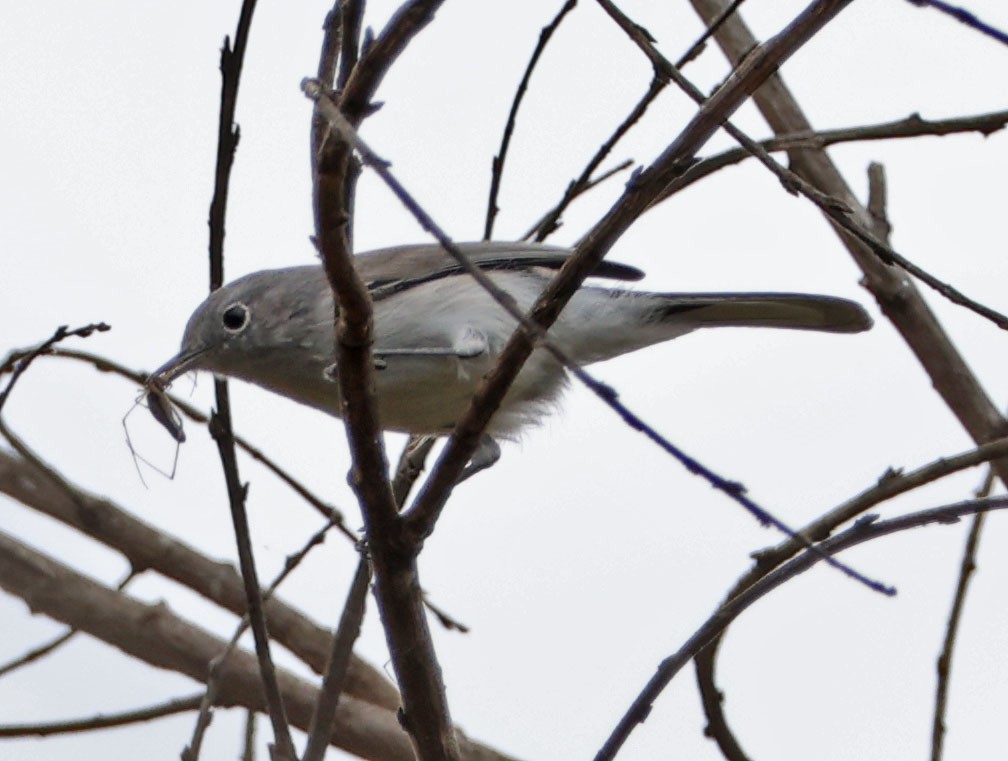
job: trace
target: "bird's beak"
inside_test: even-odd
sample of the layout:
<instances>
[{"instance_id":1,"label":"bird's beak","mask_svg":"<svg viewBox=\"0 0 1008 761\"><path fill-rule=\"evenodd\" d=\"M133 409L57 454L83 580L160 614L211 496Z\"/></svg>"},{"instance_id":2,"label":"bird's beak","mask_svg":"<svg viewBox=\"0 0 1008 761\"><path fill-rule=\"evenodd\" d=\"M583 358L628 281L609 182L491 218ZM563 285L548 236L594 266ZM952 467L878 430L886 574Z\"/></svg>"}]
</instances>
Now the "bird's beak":
<instances>
[{"instance_id":1,"label":"bird's beak","mask_svg":"<svg viewBox=\"0 0 1008 761\"><path fill-rule=\"evenodd\" d=\"M148 376L145 386L146 390L147 406L153 416L172 436L180 445L186 439L179 413L174 408L165 391L174 379L189 370L207 350L205 347L193 350L183 350Z\"/></svg>"},{"instance_id":2,"label":"bird's beak","mask_svg":"<svg viewBox=\"0 0 1008 761\"><path fill-rule=\"evenodd\" d=\"M183 350L152 373L149 376L146 384L148 388L152 388L162 391L177 377L192 369L202 355L209 351L205 346L200 348Z\"/></svg>"}]
</instances>

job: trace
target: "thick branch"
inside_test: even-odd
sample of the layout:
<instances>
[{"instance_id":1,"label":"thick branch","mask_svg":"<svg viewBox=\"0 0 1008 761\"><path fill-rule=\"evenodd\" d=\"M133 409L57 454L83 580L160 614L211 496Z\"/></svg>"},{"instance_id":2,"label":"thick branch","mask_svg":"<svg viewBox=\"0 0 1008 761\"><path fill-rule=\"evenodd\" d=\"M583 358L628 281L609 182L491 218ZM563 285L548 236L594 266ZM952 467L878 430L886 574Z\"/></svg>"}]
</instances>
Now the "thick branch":
<instances>
[{"instance_id":1,"label":"thick branch","mask_svg":"<svg viewBox=\"0 0 1008 761\"><path fill-rule=\"evenodd\" d=\"M22 459L0 450L0 491L30 507L43 513L122 553L136 571L150 569L176 581L239 616L245 613L245 599L241 579L231 565L211 560L190 547L158 531L108 500L90 494L76 487L69 493L58 487L40 471ZM265 612L272 636L318 673L324 672L331 633L273 596L265 604ZM354 655L349 668L345 691L354 697L394 711L400 704L398 693L380 671Z\"/></svg>"},{"instance_id":2,"label":"thick branch","mask_svg":"<svg viewBox=\"0 0 1008 761\"><path fill-rule=\"evenodd\" d=\"M212 659L226 646L222 640L172 614L164 604L144 604L83 577L71 569L24 546L5 534L0 533L0 587L26 600L31 609L85 631L132 656L154 666L176 671L203 682ZM393 711L346 697L337 706L333 742L351 753L375 761L414 761L412 748ZM222 665L216 698L217 705L246 707L261 712L265 710L257 659L251 653L235 649ZM280 668L276 677L293 725L307 730L318 694L316 687ZM507 761L505 757L488 748L466 741L462 742L464 759Z\"/></svg>"}]
</instances>

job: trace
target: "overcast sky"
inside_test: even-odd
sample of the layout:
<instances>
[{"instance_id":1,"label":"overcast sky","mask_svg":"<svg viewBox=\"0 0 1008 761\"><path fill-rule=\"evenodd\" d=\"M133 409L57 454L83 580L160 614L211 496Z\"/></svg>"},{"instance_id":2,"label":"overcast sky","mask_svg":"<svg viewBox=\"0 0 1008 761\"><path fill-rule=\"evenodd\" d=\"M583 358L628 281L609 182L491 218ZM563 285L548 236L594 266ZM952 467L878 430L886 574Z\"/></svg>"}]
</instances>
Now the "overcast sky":
<instances>
[{"instance_id":1,"label":"overcast sky","mask_svg":"<svg viewBox=\"0 0 1008 761\"><path fill-rule=\"evenodd\" d=\"M504 450L500 464L458 489L421 558L422 581L436 602L472 628L470 635L434 631L454 717L469 735L523 759L589 759L660 661L692 634L749 564L748 554L780 539L658 450L582 389L573 388L556 416ZM0 30L0 353L44 339L59 325L106 321L114 329L81 345L148 371L175 353L187 317L207 291L206 216L212 190L221 40L234 29L239 3L69 2L8 4ZM645 270L648 290L769 290L822 292L857 299L877 318L871 333L847 336L740 330L698 334L593 368L647 422L795 526L873 484L888 467L913 468L972 446L902 341L858 283L860 273L810 203L788 196L767 171L753 163L721 172L642 218L609 255ZM920 530L851 551L843 559L900 590L889 600L819 568L762 600L729 630L718 672L731 722L754 759L920 759L928 753L936 658L958 567L965 525ZM460 241L481 236L490 168L512 96L540 31L560 2L448 2L387 77L363 134L438 222ZM782 69L814 125L828 129L921 115L940 118L1002 110L1008 48L903 0L854 4ZM26 375L3 412L10 425L70 478L219 559L235 557L220 466L208 434L192 424L172 481L146 469L140 482L121 425L139 390L78 363L42 359ZM313 261L307 130L311 111L297 84L314 71L327 2L262 3L256 13L238 106L241 129L227 225L226 275ZM1007 312L1004 225L1008 137L1000 133L840 146L829 151L862 198L870 160L886 164L895 249L976 299ZM502 186L496 238L517 238L552 204L649 84L650 65L595 4L584 0L567 20L539 65L520 116ZM1008 691L1003 520L989 522L956 656L948 720L947 758L983 758L1002 751ZM189 679L142 666L86 636L46 661L0 680L0 723L66 718L124 709L195 691ZM234 425L361 523L344 478L350 463L340 422L243 384L232 384ZM179 716L137 729L0 744L5 759L176 758L191 734L192 716ZM261 575L269 579L319 525L318 515L252 463L242 461ZM714 759L690 668L674 681L620 757ZM121 558L0 497L0 527L111 585L126 572ZM334 536L284 585L284 596L327 624L335 623L356 558L350 544ZM1003 331L928 292L935 310L997 405L1005 407L1008 376ZM421 241L423 233L372 176L364 174L357 203L357 249ZM652 160L694 111L687 99L670 87L608 163ZM669 59L679 57L702 29L686 3L627 2L620 6L650 30ZM7 595L0 597L0 663L61 630ZM233 618L165 582L142 577L130 593L170 606L227 636ZM977 469L882 507L887 517L969 497L984 475ZM553 242L572 243L611 205L623 187L617 178L571 208ZM126 422L145 458L170 468L173 444L137 409ZM761 37L777 32L804 4L782 0L749 0L746 16ZM203 758L235 757L241 715L219 712ZM685 71L706 91L724 76L726 66L714 47ZM381 668L388 658L373 606L357 651ZM1008 7L997 0L968 0L971 11L1008 30ZM173 388L208 410L213 385L203 376ZM768 133L754 109L743 107L735 122L756 138ZM395 3L372 1L366 23L380 30ZM732 146L719 134L703 153ZM398 456L402 437L388 436L391 458Z\"/></svg>"}]
</instances>

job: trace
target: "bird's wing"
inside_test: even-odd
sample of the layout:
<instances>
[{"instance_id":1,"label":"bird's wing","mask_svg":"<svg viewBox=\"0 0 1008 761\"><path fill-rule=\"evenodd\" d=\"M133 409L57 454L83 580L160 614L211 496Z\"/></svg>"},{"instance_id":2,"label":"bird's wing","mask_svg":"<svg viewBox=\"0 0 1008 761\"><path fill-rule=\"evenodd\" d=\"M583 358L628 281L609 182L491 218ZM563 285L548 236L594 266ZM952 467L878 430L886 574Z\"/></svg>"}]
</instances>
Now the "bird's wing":
<instances>
[{"instance_id":1,"label":"bird's wing","mask_svg":"<svg viewBox=\"0 0 1008 761\"><path fill-rule=\"evenodd\" d=\"M413 286L463 272L461 265L438 245L421 244L387 248L361 254L356 257L355 263L362 278L375 297L380 298ZM480 268L487 270L503 270L536 267L559 269L570 256L570 249L518 242L479 242L458 244L458 248ZM633 267L604 260L593 272L593 276L625 281L640 280L644 273Z\"/></svg>"}]
</instances>

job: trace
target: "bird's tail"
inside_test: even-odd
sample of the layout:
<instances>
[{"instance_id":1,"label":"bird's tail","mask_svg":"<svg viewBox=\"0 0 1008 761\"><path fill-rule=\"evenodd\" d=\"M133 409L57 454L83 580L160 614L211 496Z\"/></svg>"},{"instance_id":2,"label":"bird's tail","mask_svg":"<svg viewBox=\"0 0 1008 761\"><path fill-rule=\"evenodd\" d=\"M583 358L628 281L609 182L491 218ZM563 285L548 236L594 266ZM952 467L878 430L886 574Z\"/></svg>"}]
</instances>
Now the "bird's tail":
<instances>
[{"instance_id":1,"label":"bird's tail","mask_svg":"<svg viewBox=\"0 0 1008 761\"><path fill-rule=\"evenodd\" d=\"M873 321L858 303L837 297L786 293L655 293L593 289L581 289L571 304L574 320L582 320L592 326L591 332L570 331L570 335L581 333L582 338L569 347L577 361L585 364L610 358L674 338L699 328L712 327L763 327L843 333L855 333L869 329ZM562 327L557 336L563 341Z\"/></svg>"}]
</instances>

